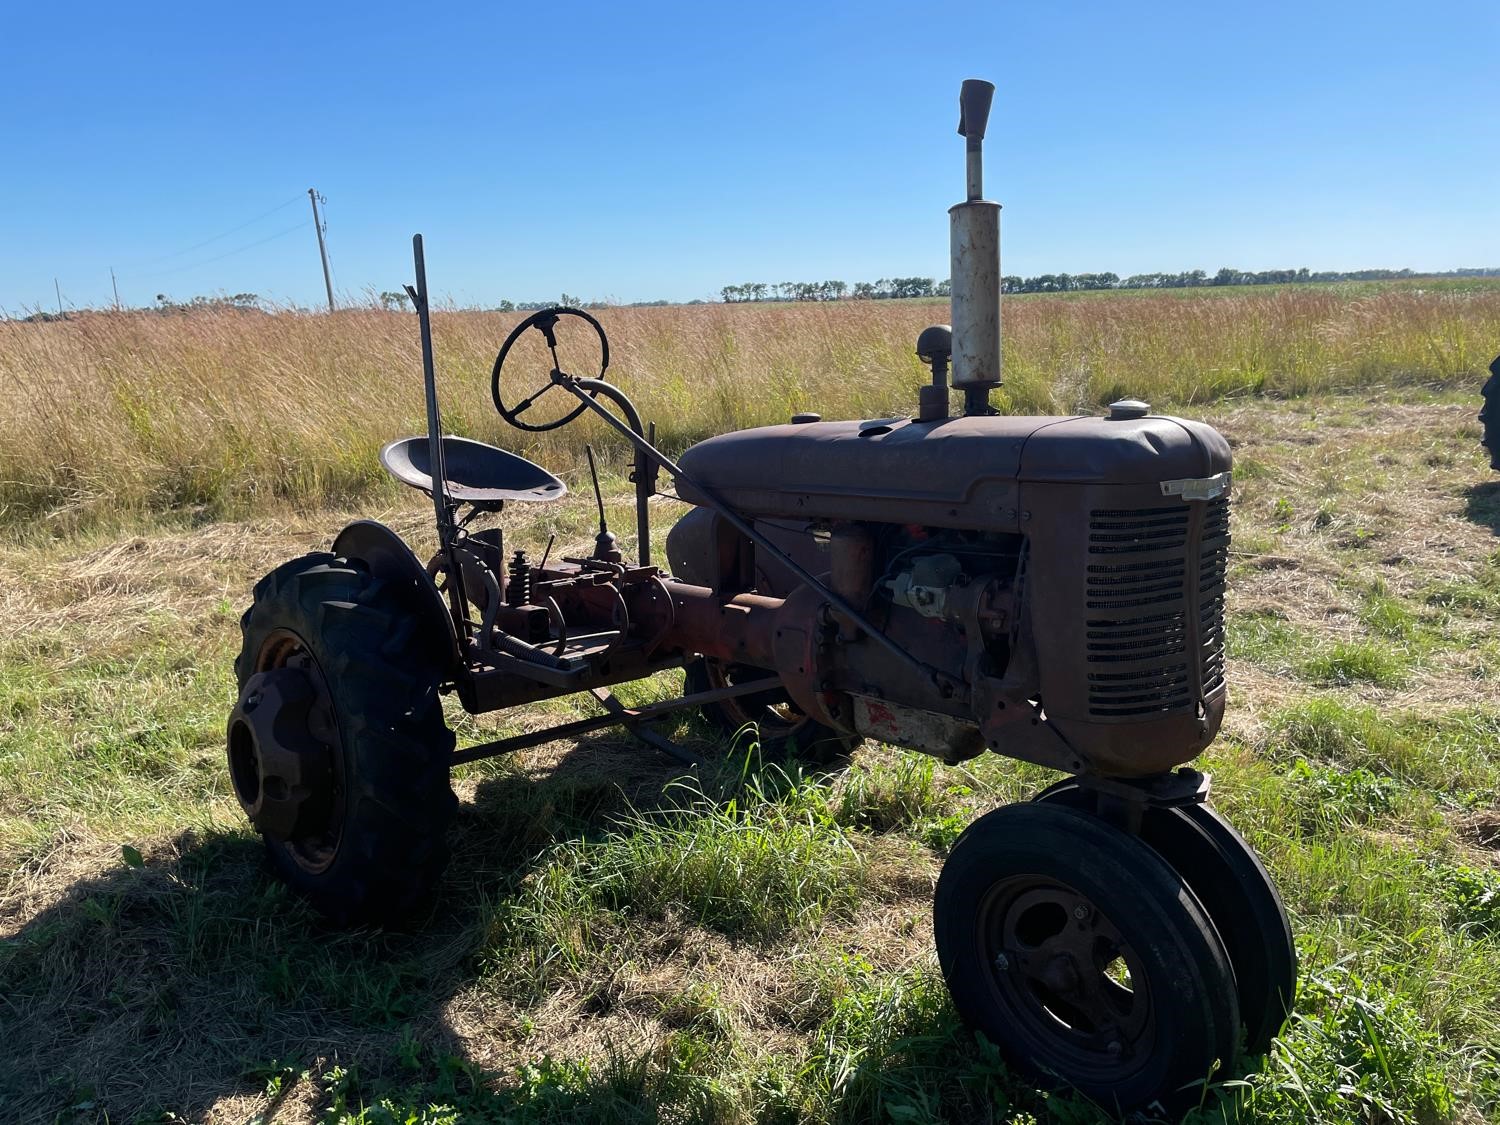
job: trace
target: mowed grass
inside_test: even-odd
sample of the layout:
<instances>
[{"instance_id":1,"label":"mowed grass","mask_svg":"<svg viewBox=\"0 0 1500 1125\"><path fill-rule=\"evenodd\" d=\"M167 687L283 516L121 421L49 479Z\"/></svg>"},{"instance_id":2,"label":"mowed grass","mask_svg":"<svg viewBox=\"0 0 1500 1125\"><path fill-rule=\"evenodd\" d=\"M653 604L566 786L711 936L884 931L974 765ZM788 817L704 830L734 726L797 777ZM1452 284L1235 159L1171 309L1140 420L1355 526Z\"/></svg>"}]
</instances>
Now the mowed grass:
<instances>
[{"instance_id":1,"label":"mowed grass","mask_svg":"<svg viewBox=\"0 0 1500 1125\"><path fill-rule=\"evenodd\" d=\"M430 915L406 932L331 932L268 876L228 789L221 756L239 614L255 578L285 557L322 546L351 511L238 521L140 523L127 535L100 523L65 537L0 544L0 930L0 1120L283 1122L1093 1122L1111 1119L1101 1108L1024 1083L956 1021L931 950L930 895L947 847L977 814L1038 791L1053 774L993 756L950 769L918 756L869 745L838 775L760 768L750 752L717 746L690 720L669 731L718 762L691 772L615 733L459 769L455 858ZM1260 851L1287 900L1304 966L1296 1017L1271 1053L1217 1084L1196 1116L1203 1121L1464 1123L1500 1119L1500 560L1500 491L1479 448L1473 396L1408 390L1219 404L1200 410L1233 440L1238 460L1230 609L1232 702L1225 733L1201 764L1215 775L1214 801ZM591 502L580 494L546 511L516 511L507 526L529 546L587 549ZM558 703L480 719L452 714L463 742L550 723L583 710ZM428 538L421 498L379 492L368 509L421 543ZM668 674L629 688L633 701L670 695L681 677ZM610 483L612 524L631 526L619 481Z\"/></svg>"},{"instance_id":2,"label":"mowed grass","mask_svg":"<svg viewBox=\"0 0 1500 1125\"><path fill-rule=\"evenodd\" d=\"M250 516L281 500L304 506L378 501L393 494L374 457L383 442L425 429L414 316L353 308L336 314L217 312L181 315L91 313L53 324L0 321L0 534L47 534L163 513L207 519ZM1193 407L1231 395L1287 396L1379 385L1467 386L1493 355L1500 332L1500 282L1475 280L1013 297L1005 301L1005 409L1043 414L1088 409L1131 394L1163 407ZM710 435L815 409L830 417L872 417L908 412L927 373L912 352L920 329L949 315L940 300L604 309L611 345L610 378L629 391L670 451ZM502 444L561 470L577 470L587 441L619 460L621 446L592 418L547 435L524 436L505 428L489 402L490 373L496 350L520 315L449 311L435 316L434 332L447 425L454 432ZM511 403L540 386L550 366L535 333L514 355L507 385ZM598 348L581 324L569 324L561 350L565 365L576 374L597 374ZM557 403L545 401L531 418L555 416Z\"/></svg>"}]
</instances>

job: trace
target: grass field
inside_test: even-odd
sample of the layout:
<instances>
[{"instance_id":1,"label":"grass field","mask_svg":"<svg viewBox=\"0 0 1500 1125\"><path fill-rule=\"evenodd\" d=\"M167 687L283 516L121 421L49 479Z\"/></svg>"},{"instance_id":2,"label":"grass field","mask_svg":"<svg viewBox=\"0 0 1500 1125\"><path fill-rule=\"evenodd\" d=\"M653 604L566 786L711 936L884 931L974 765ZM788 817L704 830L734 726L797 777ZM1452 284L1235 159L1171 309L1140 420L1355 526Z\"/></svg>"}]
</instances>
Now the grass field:
<instances>
[{"instance_id":1,"label":"grass field","mask_svg":"<svg viewBox=\"0 0 1500 1125\"><path fill-rule=\"evenodd\" d=\"M425 428L413 316L352 309L337 316L224 312L180 316L96 313L42 325L0 320L0 535L30 528L46 534L102 524L127 525L142 514L239 519L281 502L340 505L390 495L374 456L384 441ZM1228 396L1305 394L1383 384L1453 386L1473 380L1500 341L1500 280L1477 280L1014 297L1005 301L1006 406L1015 412L1068 413L1132 394L1162 406L1193 407ZM812 409L831 417L871 417L908 410L926 373L911 352L920 329L949 315L941 301L872 301L823 304L750 304L605 310L612 346L611 377L631 394L670 450L714 434ZM489 374L498 343L519 315L450 312L436 316L435 332L448 424L457 433L515 444L489 402ZM584 441L617 449L592 420L532 440L517 450L561 470L580 465ZM580 338L565 337L562 356L579 374L596 372L599 355ZM548 369L534 333L514 363L538 380Z\"/></svg>"},{"instance_id":2,"label":"grass field","mask_svg":"<svg viewBox=\"0 0 1500 1125\"><path fill-rule=\"evenodd\" d=\"M228 787L221 755L239 613L255 578L285 557L320 546L356 510L426 538L421 498L385 488L359 460L418 421L410 321L365 312L326 319L98 320L0 328L5 517L0 545L0 910L0 1121L635 1122L993 1121L1082 1123L1108 1119L1092 1106L1021 1083L956 1023L931 952L930 894L946 848L974 815L1040 789L1048 772L987 756L958 769L872 745L834 777L757 771L690 723L676 733L722 763L693 774L617 735L602 735L459 769L456 855L431 916L408 933L330 932L268 877ZM1500 1121L1500 490L1478 445L1477 373L1500 338L1500 291L1397 289L1011 302L1009 356L1017 402L1042 410L1138 392L1215 422L1236 446L1236 501L1230 611L1231 703L1225 733L1205 758L1218 805L1263 854L1291 909L1304 969L1296 1017L1272 1052L1206 1098L1202 1120L1351 1123ZM877 415L909 401L909 341L940 307L886 306L622 311L620 377L678 441L797 408ZM460 431L500 437L479 390L502 319L455 314L439 320ZM522 535L579 550L591 539L587 498L575 495L557 512L516 514ZM453 714L462 742L540 726L572 712L555 703L483 722ZM669 696L681 680L668 674L630 689L632 699ZM557 445L541 458L567 470L577 447ZM274 386L285 397L257 416L254 394Z\"/></svg>"}]
</instances>

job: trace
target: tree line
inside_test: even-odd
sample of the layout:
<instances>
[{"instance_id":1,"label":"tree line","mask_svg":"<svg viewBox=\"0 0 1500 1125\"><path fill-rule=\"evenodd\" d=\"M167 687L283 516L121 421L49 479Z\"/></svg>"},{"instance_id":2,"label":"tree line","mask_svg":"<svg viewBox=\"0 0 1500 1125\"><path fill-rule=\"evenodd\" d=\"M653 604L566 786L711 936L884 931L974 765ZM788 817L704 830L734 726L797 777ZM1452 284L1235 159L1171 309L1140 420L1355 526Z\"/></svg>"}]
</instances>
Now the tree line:
<instances>
[{"instance_id":1,"label":"tree line","mask_svg":"<svg viewBox=\"0 0 1500 1125\"><path fill-rule=\"evenodd\" d=\"M615 302L595 300L586 301L579 297L563 292L557 300L514 301L503 299L485 310L498 312L535 311L560 305L564 306L591 309L600 309L610 307L664 307L674 303L664 299L633 302L620 306ZM378 294L378 301L383 308L389 311L406 311L409 307L409 297L405 292L383 291ZM695 301L688 303L701 304L706 302Z\"/></svg>"},{"instance_id":2,"label":"tree line","mask_svg":"<svg viewBox=\"0 0 1500 1125\"><path fill-rule=\"evenodd\" d=\"M778 301L816 301L839 300L848 297L855 299L887 299L944 296L949 295L949 282L921 277L883 278L873 282L856 282L852 286L842 281L761 283L757 282L725 286L720 291L724 303L773 300Z\"/></svg>"},{"instance_id":3,"label":"tree line","mask_svg":"<svg viewBox=\"0 0 1500 1125\"><path fill-rule=\"evenodd\" d=\"M1311 271L1307 268L1248 271L1225 267L1210 276L1205 270L1136 274L1122 278L1113 272L1044 274L1032 277L1002 276L1001 293L1052 293L1117 289L1168 289L1200 287L1407 279L1417 277L1480 277L1500 275L1497 268L1472 268L1422 274L1410 269L1370 269L1350 271ZM842 281L761 283L755 282L724 286L720 292L724 303L767 301L821 301L846 299L892 299L949 296L951 281L913 276L849 284Z\"/></svg>"}]
</instances>

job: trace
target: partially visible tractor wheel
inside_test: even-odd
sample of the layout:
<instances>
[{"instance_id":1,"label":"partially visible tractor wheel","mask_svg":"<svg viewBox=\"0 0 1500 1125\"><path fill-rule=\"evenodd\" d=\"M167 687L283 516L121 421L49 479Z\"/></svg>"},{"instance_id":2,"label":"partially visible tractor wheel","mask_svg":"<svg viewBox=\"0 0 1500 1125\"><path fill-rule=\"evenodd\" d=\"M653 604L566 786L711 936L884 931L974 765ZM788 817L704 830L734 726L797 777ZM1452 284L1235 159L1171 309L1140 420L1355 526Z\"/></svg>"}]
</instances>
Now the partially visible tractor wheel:
<instances>
[{"instance_id":1,"label":"partially visible tractor wheel","mask_svg":"<svg viewBox=\"0 0 1500 1125\"><path fill-rule=\"evenodd\" d=\"M228 727L228 759L235 794L264 841L272 868L318 910L338 924L397 922L423 905L448 860L445 833L457 807L447 774L455 739L444 723L438 686L446 669L444 642L396 587L369 574L362 566L327 553L313 553L282 565L257 583L252 604L242 618L243 645L235 665L240 694Z\"/></svg>"},{"instance_id":2,"label":"partially visible tractor wheel","mask_svg":"<svg viewBox=\"0 0 1500 1125\"><path fill-rule=\"evenodd\" d=\"M934 905L935 942L950 993L961 1016L997 1046L1016 1069L1043 1083L1079 1091L1119 1112L1156 1103L1173 1110L1195 1101L1216 1067L1233 1063L1239 1022L1232 969L1214 926L1175 873L1146 845L1096 817L1061 805L1028 803L1002 807L977 820L956 842L940 874Z\"/></svg>"},{"instance_id":3,"label":"partially visible tractor wheel","mask_svg":"<svg viewBox=\"0 0 1500 1125\"><path fill-rule=\"evenodd\" d=\"M773 671L701 657L686 666L685 693L694 693L734 686L760 679L769 681L767 691L725 700L699 708L704 719L730 741L748 727L755 727L763 760L795 760L814 765L827 765L847 758L862 740L859 736L835 730L806 715L790 700Z\"/></svg>"},{"instance_id":4,"label":"partially visible tractor wheel","mask_svg":"<svg viewBox=\"0 0 1500 1125\"><path fill-rule=\"evenodd\" d=\"M1204 803L1169 808L1146 808L1139 836L1183 878L1215 924L1234 969L1246 1051L1254 1056L1266 1053L1292 1011L1297 975L1297 954L1286 910L1272 880L1250 846L1222 816ZM1033 799L1093 812L1096 805L1094 794L1070 778L1045 789Z\"/></svg>"}]
</instances>

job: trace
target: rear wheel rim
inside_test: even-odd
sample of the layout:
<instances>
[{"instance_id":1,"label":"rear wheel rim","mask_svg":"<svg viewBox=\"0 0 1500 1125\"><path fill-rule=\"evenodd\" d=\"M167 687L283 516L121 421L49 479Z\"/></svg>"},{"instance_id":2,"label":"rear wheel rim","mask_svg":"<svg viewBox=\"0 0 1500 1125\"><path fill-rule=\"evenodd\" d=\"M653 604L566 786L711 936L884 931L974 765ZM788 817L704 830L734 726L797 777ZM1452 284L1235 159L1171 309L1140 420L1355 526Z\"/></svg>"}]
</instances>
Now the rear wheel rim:
<instances>
[{"instance_id":1,"label":"rear wheel rim","mask_svg":"<svg viewBox=\"0 0 1500 1125\"><path fill-rule=\"evenodd\" d=\"M331 746L333 797L326 820L308 832L276 843L297 866L308 874L321 874L329 869L337 857L343 834L345 781L343 756L335 711L326 676L304 640L290 629L277 629L267 635L256 657L252 672L259 673L292 666L303 672L313 686L316 702L310 712L318 728L311 733Z\"/></svg>"},{"instance_id":2,"label":"rear wheel rim","mask_svg":"<svg viewBox=\"0 0 1500 1125\"><path fill-rule=\"evenodd\" d=\"M1045 876L1028 874L1002 879L987 891L976 916L976 938L992 998L1013 1028L1029 1042L1030 1053L1050 1063L1050 1069L1093 1084L1121 1084L1148 1063L1156 1043L1156 1008L1144 964L1112 921L1088 897L1065 883Z\"/></svg>"},{"instance_id":3,"label":"rear wheel rim","mask_svg":"<svg viewBox=\"0 0 1500 1125\"><path fill-rule=\"evenodd\" d=\"M705 660L705 668L710 689L715 690L763 679L773 681L764 692L721 700L718 705L737 727L755 726L764 740L783 740L807 729L814 722L790 701L774 672L748 665Z\"/></svg>"}]
</instances>

